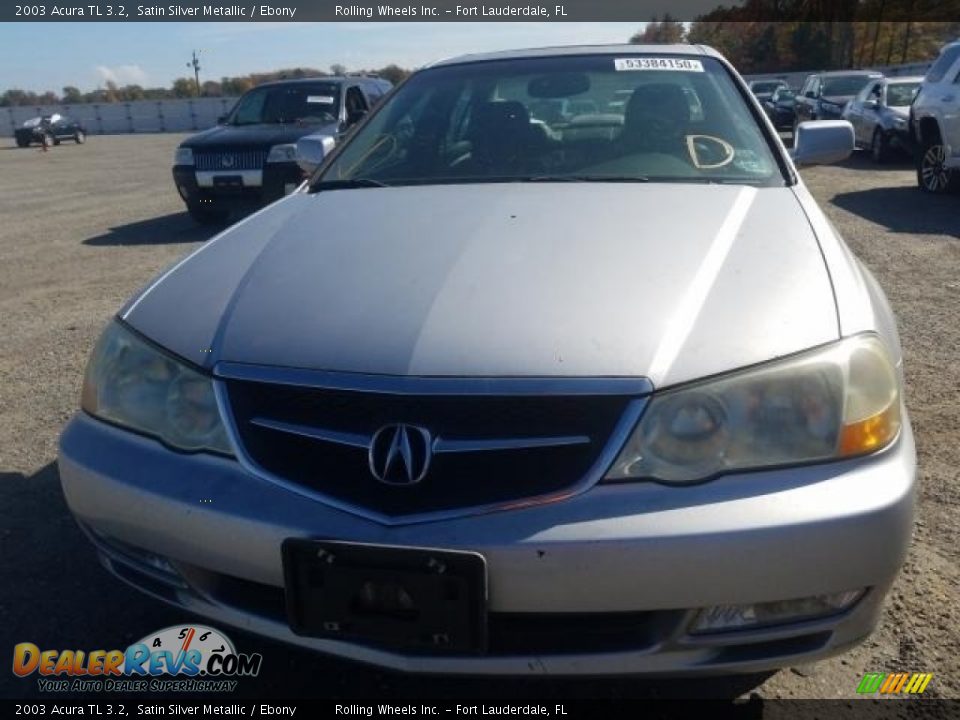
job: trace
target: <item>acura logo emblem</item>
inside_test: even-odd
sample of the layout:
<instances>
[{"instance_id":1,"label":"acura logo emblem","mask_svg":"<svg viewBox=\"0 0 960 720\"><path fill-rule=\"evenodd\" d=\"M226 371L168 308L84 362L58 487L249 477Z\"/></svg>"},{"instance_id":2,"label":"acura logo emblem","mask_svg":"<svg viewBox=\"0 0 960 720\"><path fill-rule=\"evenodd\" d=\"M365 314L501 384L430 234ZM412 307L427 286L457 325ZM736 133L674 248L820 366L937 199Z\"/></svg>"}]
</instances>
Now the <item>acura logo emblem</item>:
<instances>
[{"instance_id":1,"label":"acura logo emblem","mask_svg":"<svg viewBox=\"0 0 960 720\"><path fill-rule=\"evenodd\" d=\"M226 168L231 168L234 164L234 158L230 155L225 155L221 157L221 165Z\"/></svg>"},{"instance_id":2,"label":"acura logo emblem","mask_svg":"<svg viewBox=\"0 0 960 720\"><path fill-rule=\"evenodd\" d=\"M429 468L432 457L432 439L429 431L420 427L403 424L395 424L382 427L374 435L370 443L368 454L370 472L377 480L390 485L412 485L420 482L425 476Z\"/></svg>"}]
</instances>

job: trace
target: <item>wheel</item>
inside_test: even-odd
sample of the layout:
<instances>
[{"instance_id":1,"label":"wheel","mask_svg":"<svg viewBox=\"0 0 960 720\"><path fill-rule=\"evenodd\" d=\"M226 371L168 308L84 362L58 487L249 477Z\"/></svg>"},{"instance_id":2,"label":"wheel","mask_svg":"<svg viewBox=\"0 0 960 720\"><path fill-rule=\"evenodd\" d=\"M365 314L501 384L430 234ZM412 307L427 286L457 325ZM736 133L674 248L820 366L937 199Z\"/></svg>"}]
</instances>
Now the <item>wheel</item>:
<instances>
[{"instance_id":1,"label":"wheel","mask_svg":"<svg viewBox=\"0 0 960 720\"><path fill-rule=\"evenodd\" d=\"M29 139L22 138L18 137L16 141L17 146L23 148L28 147L30 143Z\"/></svg>"},{"instance_id":2,"label":"wheel","mask_svg":"<svg viewBox=\"0 0 960 720\"><path fill-rule=\"evenodd\" d=\"M932 139L924 139L921 144L917 159L917 179L920 189L930 194L945 194L953 190L956 185L956 173L945 166L946 158L946 149L939 137Z\"/></svg>"},{"instance_id":3,"label":"wheel","mask_svg":"<svg viewBox=\"0 0 960 720\"><path fill-rule=\"evenodd\" d=\"M53 144L57 146L59 146L61 142L61 140L55 136L53 136Z\"/></svg>"},{"instance_id":4,"label":"wheel","mask_svg":"<svg viewBox=\"0 0 960 720\"><path fill-rule=\"evenodd\" d=\"M85 132L81 130L76 130L74 136L74 141L78 144L84 144L86 137Z\"/></svg>"},{"instance_id":5,"label":"wheel","mask_svg":"<svg viewBox=\"0 0 960 720\"><path fill-rule=\"evenodd\" d=\"M192 204L187 206L188 212L193 219L200 224L205 225L218 225L226 223L229 216L229 211L227 210L204 207Z\"/></svg>"},{"instance_id":6,"label":"wheel","mask_svg":"<svg viewBox=\"0 0 960 720\"><path fill-rule=\"evenodd\" d=\"M879 127L874 130L870 147L871 155L874 162L878 164L882 164L888 161L890 153L890 148L889 139L886 133Z\"/></svg>"}]
</instances>

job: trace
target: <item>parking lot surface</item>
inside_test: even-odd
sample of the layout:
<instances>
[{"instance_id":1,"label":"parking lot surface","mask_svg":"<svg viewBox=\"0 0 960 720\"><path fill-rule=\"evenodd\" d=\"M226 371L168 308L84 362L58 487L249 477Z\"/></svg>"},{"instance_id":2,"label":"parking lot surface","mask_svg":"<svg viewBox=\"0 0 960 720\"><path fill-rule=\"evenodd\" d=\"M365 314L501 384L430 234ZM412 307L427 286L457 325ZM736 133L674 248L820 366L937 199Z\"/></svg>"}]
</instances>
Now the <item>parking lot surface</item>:
<instances>
[{"instance_id":1,"label":"parking lot surface","mask_svg":"<svg viewBox=\"0 0 960 720\"><path fill-rule=\"evenodd\" d=\"M126 298L171 263L216 232L196 226L184 211L168 173L179 135L91 137L86 145L64 144L49 151L0 147L0 451L0 654L11 653L14 643L29 641L43 648L119 648L163 627L197 619L130 590L99 567L92 549L70 518L60 490L55 462L57 434L78 405L83 365L99 331ZM898 317L905 353L907 397L918 445L921 486L913 546L877 633L854 651L834 659L765 676L733 679L670 681L612 679L580 681L409 678L291 649L224 627L241 652L261 651L265 659L259 677L241 681L238 695L272 697L522 698L755 695L764 698L852 698L864 672L934 672L926 696L960 698L960 535L960 197L929 197L918 192L909 162L878 167L859 154L841 166L805 169L804 178L843 236L883 285ZM22 680L0 670L0 697L39 696L35 677ZM777 227L770 226L770 242L777 242Z\"/></svg>"}]
</instances>

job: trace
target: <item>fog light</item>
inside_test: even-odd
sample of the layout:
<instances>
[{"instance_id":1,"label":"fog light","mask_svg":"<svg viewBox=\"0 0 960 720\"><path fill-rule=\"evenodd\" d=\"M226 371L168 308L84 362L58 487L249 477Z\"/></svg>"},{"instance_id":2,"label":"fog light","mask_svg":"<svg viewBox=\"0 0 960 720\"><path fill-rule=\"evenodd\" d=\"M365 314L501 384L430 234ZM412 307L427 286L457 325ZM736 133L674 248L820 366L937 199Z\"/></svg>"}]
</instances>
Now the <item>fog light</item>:
<instances>
[{"instance_id":1,"label":"fog light","mask_svg":"<svg viewBox=\"0 0 960 720\"><path fill-rule=\"evenodd\" d=\"M836 614L853 606L864 595L864 588L836 593L782 601L741 605L719 605L704 609L699 614L690 631L693 634L698 634L769 626L820 618Z\"/></svg>"}]
</instances>

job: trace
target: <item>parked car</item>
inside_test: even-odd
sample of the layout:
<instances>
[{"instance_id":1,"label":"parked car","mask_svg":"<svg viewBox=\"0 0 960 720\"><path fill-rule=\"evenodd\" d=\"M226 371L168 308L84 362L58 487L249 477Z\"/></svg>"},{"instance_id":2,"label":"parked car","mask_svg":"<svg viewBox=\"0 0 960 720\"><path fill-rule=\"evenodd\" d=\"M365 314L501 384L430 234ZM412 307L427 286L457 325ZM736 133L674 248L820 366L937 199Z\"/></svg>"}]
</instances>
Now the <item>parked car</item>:
<instances>
[{"instance_id":1,"label":"parked car","mask_svg":"<svg viewBox=\"0 0 960 720\"><path fill-rule=\"evenodd\" d=\"M902 355L891 309L871 274L854 257L804 185L794 165L841 160L853 150L853 131L845 120L801 124L791 159L732 66L715 51L691 45L625 45L497 52L446 60L416 72L341 143L316 133L297 142L310 183L210 241L133 298L103 332L86 371L81 407L60 438L59 472L67 502L108 568L134 587L187 610L289 643L398 670L429 673L559 675L747 672L802 663L844 651L870 634L910 542L915 490L915 446L902 396ZM617 135L549 138L528 109L545 98L607 101L613 88L630 91Z\"/></svg>"},{"instance_id":2,"label":"parked car","mask_svg":"<svg viewBox=\"0 0 960 720\"><path fill-rule=\"evenodd\" d=\"M55 113L50 115L34 117L25 121L14 131L16 144L20 147L27 147L34 143L40 144L46 147L60 144L61 140L70 139L79 144L85 143L87 133L85 127L78 122L66 116Z\"/></svg>"},{"instance_id":3,"label":"parked car","mask_svg":"<svg viewBox=\"0 0 960 720\"><path fill-rule=\"evenodd\" d=\"M868 82L880 80L883 75L874 71L832 71L809 75L796 98L795 111L795 125L808 120L827 119L840 119L846 104L858 94Z\"/></svg>"},{"instance_id":4,"label":"parked car","mask_svg":"<svg viewBox=\"0 0 960 720\"><path fill-rule=\"evenodd\" d=\"M960 166L960 98L957 81L960 76L960 41L945 46L925 76L912 106L909 123L916 150L916 168L918 185L923 191L935 194L942 194L956 189L958 173Z\"/></svg>"},{"instance_id":5,"label":"parked car","mask_svg":"<svg viewBox=\"0 0 960 720\"><path fill-rule=\"evenodd\" d=\"M886 162L894 152L908 153L912 146L908 128L909 110L922 81L921 77L893 77L869 82L853 100L849 102L843 114L844 119L850 121L854 128L857 147L869 148L873 160L878 163Z\"/></svg>"},{"instance_id":6,"label":"parked car","mask_svg":"<svg viewBox=\"0 0 960 720\"><path fill-rule=\"evenodd\" d=\"M764 110L777 130L793 130L795 117L795 93L787 86L781 86L775 90L769 98L763 104Z\"/></svg>"},{"instance_id":7,"label":"parked car","mask_svg":"<svg viewBox=\"0 0 960 720\"><path fill-rule=\"evenodd\" d=\"M350 129L392 88L391 84L384 79L357 76L285 80L259 85L242 96L228 115L215 127L188 138L176 149L173 171L175 185L191 216L200 223L223 223L233 209L267 204L290 192L304 180L295 158L295 143L300 137L319 131L339 135Z\"/></svg>"},{"instance_id":8,"label":"parked car","mask_svg":"<svg viewBox=\"0 0 960 720\"><path fill-rule=\"evenodd\" d=\"M754 80L749 83L750 90L762 104L772 96L777 89L784 88L790 89L788 83L783 80Z\"/></svg>"}]
</instances>

